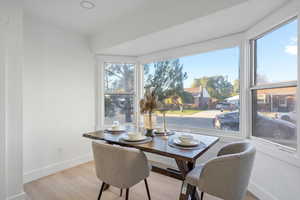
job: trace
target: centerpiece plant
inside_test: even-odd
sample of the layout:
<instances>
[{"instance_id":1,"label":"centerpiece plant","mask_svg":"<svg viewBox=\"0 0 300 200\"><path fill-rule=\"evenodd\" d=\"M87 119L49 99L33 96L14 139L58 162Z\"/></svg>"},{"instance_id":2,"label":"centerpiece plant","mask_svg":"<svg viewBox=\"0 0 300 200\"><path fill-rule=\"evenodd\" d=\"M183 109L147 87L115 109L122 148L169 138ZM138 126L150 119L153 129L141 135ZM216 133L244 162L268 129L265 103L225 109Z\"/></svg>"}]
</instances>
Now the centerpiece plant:
<instances>
[{"instance_id":1,"label":"centerpiece plant","mask_svg":"<svg viewBox=\"0 0 300 200\"><path fill-rule=\"evenodd\" d=\"M140 100L140 111L144 116L144 126L147 131L146 135L149 136L153 136L154 122L155 124L156 119L154 115L155 112L158 107L158 98L155 92L155 88L151 87L152 88L147 88L144 95L144 98Z\"/></svg>"}]
</instances>

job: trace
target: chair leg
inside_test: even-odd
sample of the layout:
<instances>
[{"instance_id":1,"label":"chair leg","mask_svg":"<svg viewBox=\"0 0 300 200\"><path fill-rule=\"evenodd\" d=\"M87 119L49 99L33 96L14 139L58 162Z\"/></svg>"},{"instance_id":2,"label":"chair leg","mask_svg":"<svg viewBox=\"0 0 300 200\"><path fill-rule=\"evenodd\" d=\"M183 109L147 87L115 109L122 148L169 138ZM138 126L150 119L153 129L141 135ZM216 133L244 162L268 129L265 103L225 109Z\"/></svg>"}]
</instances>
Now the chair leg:
<instances>
[{"instance_id":1,"label":"chair leg","mask_svg":"<svg viewBox=\"0 0 300 200\"><path fill-rule=\"evenodd\" d=\"M196 194L196 186L194 186L193 189L191 199L194 200L195 200Z\"/></svg>"},{"instance_id":2,"label":"chair leg","mask_svg":"<svg viewBox=\"0 0 300 200\"><path fill-rule=\"evenodd\" d=\"M201 192L201 196L200 200L203 200L204 194L204 192Z\"/></svg>"},{"instance_id":3,"label":"chair leg","mask_svg":"<svg viewBox=\"0 0 300 200\"><path fill-rule=\"evenodd\" d=\"M103 190L105 186L105 183L103 182L99 193L98 200L100 200L100 199L102 195Z\"/></svg>"},{"instance_id":4,"label":"chair leg","mask_svg":"<svg viewBox=\"0 0 300 200\"><path fill-rule=\"evenodd\" d=\"M122 197L123 191L123 189L120 189L120 197Z\"/></svg>"},{"instance_id":5,"label":"chair leg","mask_svg":"<svg viewBox=\"0 0 300 200\"><path fill-rule=\"evenodd\" d=\"M126 189L126 200L130 199L129 198L129 189L130 188Z\"/></svg>"},{"instance_id":6,"label":"chair leg","mask_svg":"<svg viewBox=\"0 0 300 200\"><path fill-rule=\"evenodd\" d=\"M148 198L148 200L151 200L150 192L149 189L147 179L144 179L145 184L147 192Z\"/></svg>"}]
</instances>

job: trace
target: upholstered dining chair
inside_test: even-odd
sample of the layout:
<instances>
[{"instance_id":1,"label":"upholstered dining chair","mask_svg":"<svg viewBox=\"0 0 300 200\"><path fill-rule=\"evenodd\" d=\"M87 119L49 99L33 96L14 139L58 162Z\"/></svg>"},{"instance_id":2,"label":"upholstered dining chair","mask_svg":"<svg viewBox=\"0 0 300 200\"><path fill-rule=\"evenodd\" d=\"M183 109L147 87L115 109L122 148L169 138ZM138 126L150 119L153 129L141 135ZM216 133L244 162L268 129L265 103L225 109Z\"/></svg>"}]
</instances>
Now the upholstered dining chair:
<instances>
[{"instance_id":1,"label":"upholstered dining chair","mask_svg":"<svg viewBox=\"0 0 300 200\"><path fill-rule=\"evenodd\" d=\"M255 155L256 151L254 146L252 144L245 142L237 142L225 145L218 153L217 157L213 158L202 165L195 167L187 176L185 181L190 185L195 186L194 189L192 200L195 199L196 186L201 191L201 195L200 199L203 200L204 192L226 200L242 200L246 193L253 165Z\"/></svg>"},{"instance_id":2,"label":"upholstered dining chair","mask_svg":"<svg viewBox=\"0 0 300 200\"><path fill-rule=\"evenodd\" d=\"M126 200L128 200L129 196L129 189L141 181L144 180L147 192L148 199L151 200L150 194L148 186L147 179L150 173L150 169L147 158L143 152L135 149L102 143L92 142L92 146L93 150L97 177L103 182L99 193L98 200L100 200L103 191L106 184L114 186L121 189L122 194L122 189L126 189Z\"/></svg>"}]
</instances>

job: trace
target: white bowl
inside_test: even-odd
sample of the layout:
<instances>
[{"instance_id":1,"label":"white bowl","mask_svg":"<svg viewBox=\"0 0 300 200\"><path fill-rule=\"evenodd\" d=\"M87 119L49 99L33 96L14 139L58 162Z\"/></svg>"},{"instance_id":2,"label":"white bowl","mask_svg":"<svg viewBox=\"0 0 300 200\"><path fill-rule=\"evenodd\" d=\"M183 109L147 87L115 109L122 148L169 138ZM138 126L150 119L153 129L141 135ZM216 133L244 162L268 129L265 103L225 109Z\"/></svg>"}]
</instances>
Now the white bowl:
<instances>
[{"instance_id":1,"label":"white bowl","mask_svg":"<svg viewBox=\"0 0 300 200\"><path fill-rule=\"evenodd\" d=\"M131 140L136 140L141 138L142 137L141 133L135 132L130 132L128 133L127 134L128 138Z\"/></svg>"},{"instance_id":2,"label":"white bowl","mask_svg":"<svg viewBox=\"0 0 300 200\"><path fill-rule=\"evenodd\" d=\"M158 133L165 133L165 132L164 128L157 128L155 131ZM166 132L169 132L169 130L166 130Z\"/></svg>"},{"instance_id":3,"label":"white bowl","mask_svg":"<svg viewBox=\"0 0 300 200\"><path fill-rule=\"evenodd\" d=\"M116 131L121 129L120 128L119 126L114 126L114 124L111 128L111 129Z\"/></svg>"},{"instance_id":4,"label":"white bowl","mask_svg":"<svg viewBox=\"0 0 300 200\"><path fill-rule=\"evenodd\" d=\"M164 129L162 128L156 128L157 132L162 133L160 132L164 132Z\"/></svg>"},{"instance_id":5,"label":"white bowl","mask_svg":"<svg viewBox=\"0 0 300 200\"><path fill-rule=\"evenodd\" d=\"M189 143L194 140L194 137L191 135L182 135L177 138L183 143Z\"/></svg>"}]
</instances>

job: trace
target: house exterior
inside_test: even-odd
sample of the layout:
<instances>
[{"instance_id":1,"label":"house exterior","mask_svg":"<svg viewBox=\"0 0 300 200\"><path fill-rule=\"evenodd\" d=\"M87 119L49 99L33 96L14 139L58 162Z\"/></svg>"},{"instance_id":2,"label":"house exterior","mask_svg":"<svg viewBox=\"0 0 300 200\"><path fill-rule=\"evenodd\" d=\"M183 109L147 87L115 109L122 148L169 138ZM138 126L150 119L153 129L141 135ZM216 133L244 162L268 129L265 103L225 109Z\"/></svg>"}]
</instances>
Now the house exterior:
<instances>
[{"instance_id":1,"label":"house exterior","mask_svg":"<svg viewBox=\"0 0 300 200\"><path fill-rule=\"evenodd\" d=\"M225 101L236 106L237 107L241 106L240 105L239 95L235 95L237 96L228 97L230 98L225 99Z\"/></svg>"},{"instance_id":2,"label":"house exterior","mask_svg":"<svg viewBox=\"0 0 300 200\"><path fill-rule=\"evenodd\" d=\"M206 89L201 86L200 87L192 88L185 88L184 91L189 93L193 95L194 101L193 106L197 108L203 109L207 109L209 107L211 100L211 98L209 94Z\"/></svg>"},{"instance_id":3,"label":"house exterior","mask_svg":"<svg viewBox=\"0 0 300 200\"><path fill-rule=\"evenodd\" d=\"M295 110L296 102L296 88L294 87L289 87L287 88L280 88L268 89L258 90L257 93L257 109L262 112L290 112L294 110Z\"/></svg>"}]
</instances>

